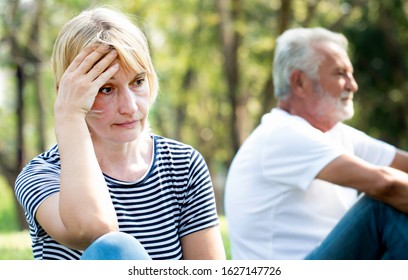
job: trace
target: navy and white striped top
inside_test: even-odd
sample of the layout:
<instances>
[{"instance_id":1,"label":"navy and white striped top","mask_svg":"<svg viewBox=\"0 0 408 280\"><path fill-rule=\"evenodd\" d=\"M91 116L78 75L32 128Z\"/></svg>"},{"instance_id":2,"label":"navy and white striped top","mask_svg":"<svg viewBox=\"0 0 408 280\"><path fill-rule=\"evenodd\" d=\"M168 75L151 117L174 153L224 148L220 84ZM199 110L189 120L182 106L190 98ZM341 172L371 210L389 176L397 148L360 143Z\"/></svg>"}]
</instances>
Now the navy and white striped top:
<instances>
[{"instance_id":1,"label":"navy and white striped top","mask_svg":"<svg viewBox=\"0 0 408 280\"><path fill-rule=\"evenodd\" d=\"M207 166L202 156L192 147L176 141L158 136L152 136L154 140L154 156L150 169L144 177L135 182L124 182L105 175L105 179L117 214L120 231L128 233L137 238L153 259L183 259L180 238L197 231L210 227L218 225L218 221L212 184ZM29 225L32 242L33 255L35 259L78 259L83 252L71 249L58 243L50 237L38 223L35 218L36 211L41 203L50 195L59 191L60 163L60 157L57 144L50 149L32 160L22 171L16 180L15 189L16 196L23 207Z\"/></svg>"}]
</instances>

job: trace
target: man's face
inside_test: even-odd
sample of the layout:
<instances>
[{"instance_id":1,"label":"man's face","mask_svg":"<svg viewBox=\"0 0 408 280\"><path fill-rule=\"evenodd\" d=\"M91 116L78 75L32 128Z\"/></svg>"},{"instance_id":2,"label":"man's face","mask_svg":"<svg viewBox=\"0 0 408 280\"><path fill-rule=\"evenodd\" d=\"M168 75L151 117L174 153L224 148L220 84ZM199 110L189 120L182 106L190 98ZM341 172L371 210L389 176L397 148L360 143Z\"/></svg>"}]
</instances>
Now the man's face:
<instances>
[{"instance_id":1,"label":"man's face","mask_svg":"<svg viewBox=\"0 0 408 280\"><path fill-rule=\"evenodd\" d=\"M319 46L318 50L321 54L322 58L318 72L318 79L314 83L314 90L316 94L316 114L322 115L320 116L331 120L335 123L349 119L354 115L353 100L354 93L359 89L353 75L353 68L347 53L339 47L331 43L324 43Z\"/></svg>"}]
</instances>

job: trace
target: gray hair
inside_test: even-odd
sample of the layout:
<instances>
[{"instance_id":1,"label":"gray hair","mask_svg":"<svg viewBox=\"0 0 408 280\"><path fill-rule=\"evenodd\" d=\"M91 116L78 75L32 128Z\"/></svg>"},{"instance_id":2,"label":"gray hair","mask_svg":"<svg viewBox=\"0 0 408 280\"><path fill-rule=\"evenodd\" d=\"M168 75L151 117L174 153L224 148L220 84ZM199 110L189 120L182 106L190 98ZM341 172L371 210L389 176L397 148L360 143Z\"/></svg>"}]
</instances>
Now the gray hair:
<instances>
[{"instance_id":1,"label":"gray hair","mask_svg":"<svg viewBox=\"0 0 408 280\"><path fill-rule=\"evenodd\" d=\"M347 50L348 42L345 36L339 33L336 33L320 27L313 28L295 28L286 31L278 37L275 50L273 70L274 90L276 99L283 99L290 95L291 91L290 86L290 76L293 70L297 69L302 71L312 79L318 79L318 69L321 61L321 57L314 47L315 43L326 42L331 42L346 50Z\"/></svg>"}]
</instances>

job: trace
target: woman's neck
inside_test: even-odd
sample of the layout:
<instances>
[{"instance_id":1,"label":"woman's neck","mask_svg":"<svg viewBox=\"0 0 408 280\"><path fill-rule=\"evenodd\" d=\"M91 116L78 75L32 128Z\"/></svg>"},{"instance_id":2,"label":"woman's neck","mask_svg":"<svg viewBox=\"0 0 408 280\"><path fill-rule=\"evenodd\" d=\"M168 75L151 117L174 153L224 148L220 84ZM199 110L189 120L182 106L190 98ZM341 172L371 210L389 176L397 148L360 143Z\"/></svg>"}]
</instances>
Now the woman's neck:
<instances>
[{"instance_id":1,"label":"woman's neck","mask_svg":"<svg viewBox=\"0 0 408 280\"><path fill-rule=\"evenodd\" d=\"M147 171L150 166L153 159L153 138L148 134L144 134L135 141L121 144L110 144L106 143L102 145L95 144L95 149L98 162L103 173L118 180L129 181L135 181L143 177L143 176Z\"/></svg>"}]
</instances>

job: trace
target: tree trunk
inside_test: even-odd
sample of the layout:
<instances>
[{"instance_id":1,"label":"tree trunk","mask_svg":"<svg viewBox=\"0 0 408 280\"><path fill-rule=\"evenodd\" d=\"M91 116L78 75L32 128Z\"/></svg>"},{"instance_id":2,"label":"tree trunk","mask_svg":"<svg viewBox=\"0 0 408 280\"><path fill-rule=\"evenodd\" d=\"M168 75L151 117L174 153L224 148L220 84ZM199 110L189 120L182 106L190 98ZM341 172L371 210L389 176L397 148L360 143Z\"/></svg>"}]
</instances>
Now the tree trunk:
<instances>
[{"instance_id":1,"label":"tree trunk","mask_svg":"<svg viewBox=\"0 0 408 280\"><path fill-rule=\"evenodd\" d=\"M258 116L258 122L264 114L270 111L273 106L275 105L274 100L274 87L272 73L273 66L271 63L271 67L269 73L268 78L264 84L264 86L261 95L262 102L262 106L261 111ZM278 34L282 34L288 27L290 23L292 16L292 0L281 0L281 7L279 16L278 21Z\"/></svg>"},{"instance_id":2,"label":"tree trunk","mask_svg":"<svg viewBox=\"0 0 408 280\"><path fill-rule=\"evenodd\" d=\"M44 151L45 143L45 120L41 95L41 68L37 67L41 64L41 50L39 42L40 38L39 33L41 17L44 2L41 0L35 3L36 11L32 23L32 28L28 34L27 42L20 41L19 30L20 17L25 16L19 14L19 1L10 2L9 9L9 13L10 17L8 21L4 21L5 24L4 29L11 51L11 55L10 64L16 67L15 79L16 83L16 140L15 161L0 160L0 169L4 171L9 186L14 190L15 179L25 164L26 157L24 136L25 113L24 90L27 76L24 70L26 65L30 63L33 64L35 69L33 78L37 100L37 106L39 119L37 124L39 135L38 148ZM16 201L16 206L19 225L20 229L27 229L28 227L23 209Z\"/></svg>"},{"instance_id":3,"label":"tree trunk","mask_svg":"<svg viewBox=\"0 0 408 280\"><path fill-rule=\"evenodd\" d=\"M216 0L217 8L220 20L220 29L223 54L225 59L224 70L227 81L228 94L227 94L231 111L230 128L230 135L232 146L232 153L235 154L238 150L243 140L244 135L243 130L246 114L244 108L240 108L244 106L239 95L239 85L240 79L239 74L238 51L241 40L241 36L235 27L234 23L241 14L241 4L239 0L226 0L218 1Z\"/></svg>"},{"instance_id":4,"label":"tree trunk","mask_svg":"<svg viewBox=\"0 0 408 280\"><path fill-rule=\"evenodd\" d=\"M44 0L37 0L36 11L33 21L31 36L29 45L32 46L33 54L34 54L32 63L34 64L34 77L33 75L34 90L36 97L37 106L38 113L37 126L38 136L37 143L37 147L40 152L45 150L46 133L45 124L45 117L43 97L42 86L42 81L41 77L42 71L42 50L40 37L40 33L42 25L42 12L44 9Z\"/></svg>"},{"instance_id":5,"label":"tree trunk","mask_svg":"<svg viewBox=\"0 0 408 280\"><path fill-rule=\"evenodd\" d=\"M15 168L13 173L8 176L7 180L9 184L13 189L15 180L18 174L23 167L24 163L24 157L25 153L24 144L24 137L23 130L25 118L24 107L24 82L25 84L24 65L17 65L16 73L17 91L17 104L16 108L17 124L17 136L16 163ZM26 229L28 228L24 212L20 204L16 202L16 206L19 228L22 229Z\"/></svg>"}]
</instances>

